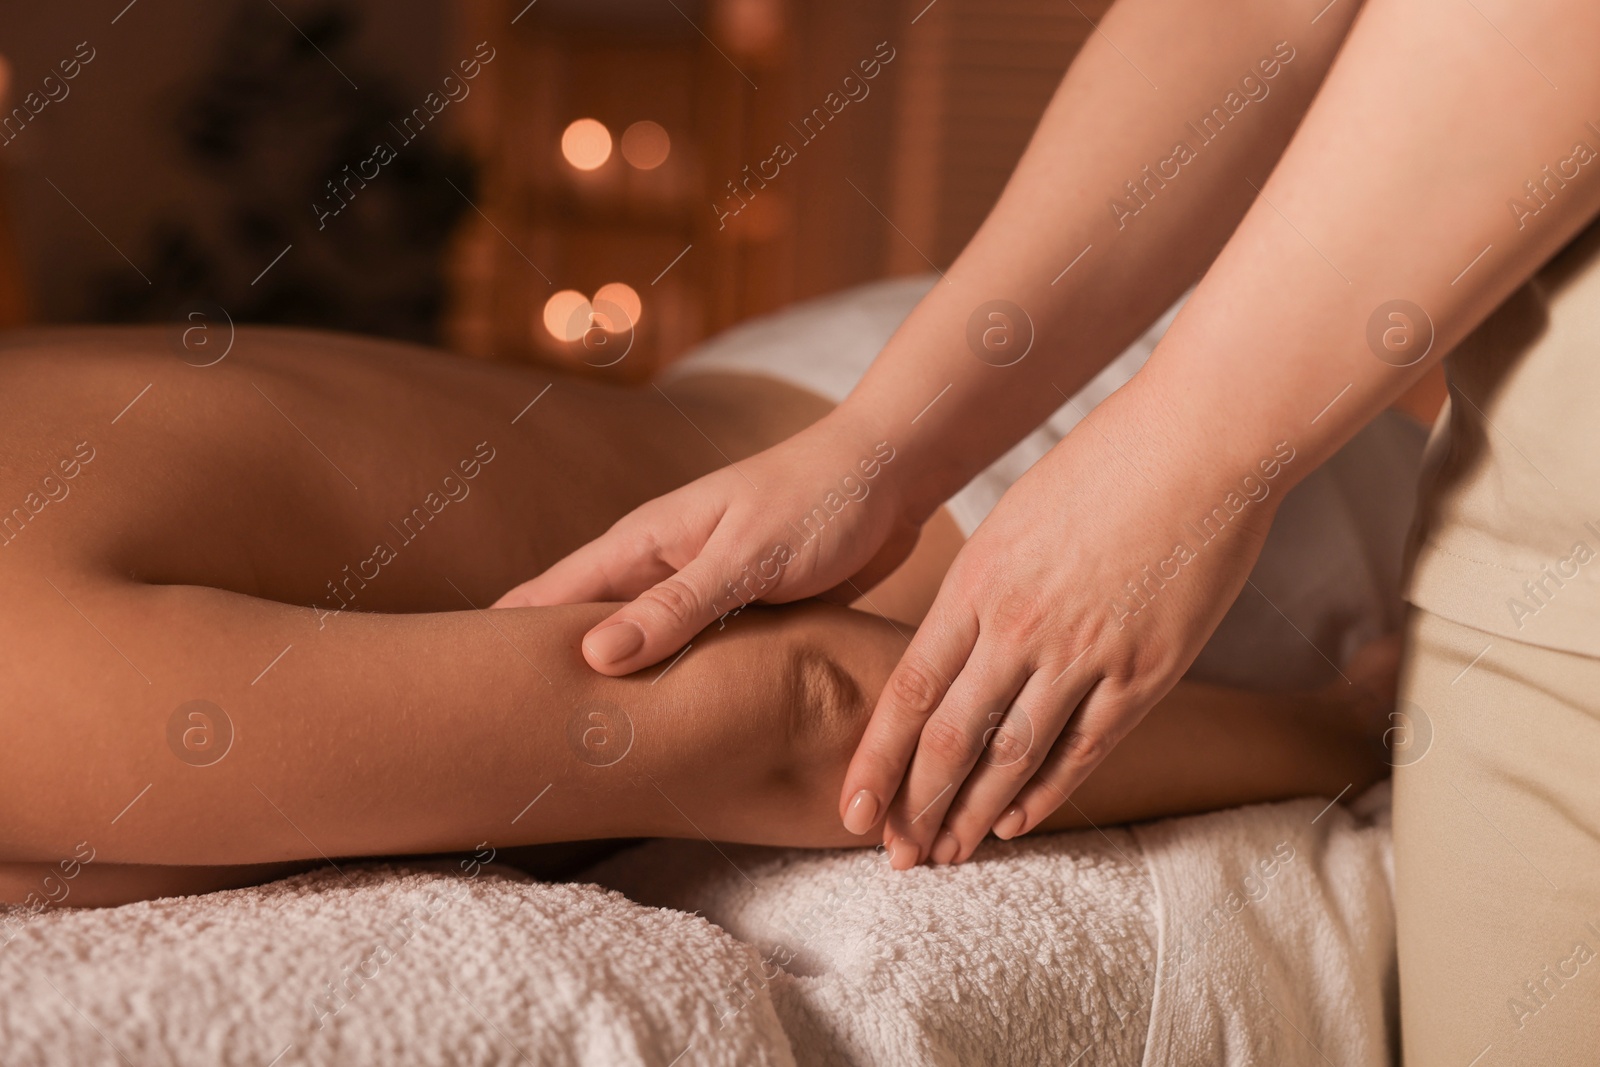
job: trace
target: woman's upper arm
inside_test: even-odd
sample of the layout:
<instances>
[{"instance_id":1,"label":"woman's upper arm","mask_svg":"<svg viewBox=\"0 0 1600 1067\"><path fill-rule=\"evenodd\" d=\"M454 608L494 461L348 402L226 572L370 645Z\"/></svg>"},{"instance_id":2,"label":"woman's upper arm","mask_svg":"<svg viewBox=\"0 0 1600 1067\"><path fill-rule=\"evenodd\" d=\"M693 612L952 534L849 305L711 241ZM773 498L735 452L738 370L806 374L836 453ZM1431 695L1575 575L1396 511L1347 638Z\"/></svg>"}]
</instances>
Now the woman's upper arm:
<instances>
[{"instance_id":1,"label":"woman's upper arm","mask_svg":"<svg viewBox=\"0 0 1600 1067\"><path fill-rule=\"evenodd\" d=\"M490 621L482 611L401 615L351 612L328 614L206 587L144 585L58 575L35 578L39 594L22 610L8 608L5 629L14 654L5 669L10 769L0 780L0 803L9 860L54 860L62 849L87 837L106 863L238 863L458 847L468 838L465 815L514 803L526 788L517 779L539 748L561 743L553 733L577 673L576 638L600 609L588 605L507 613Z\"/></svg>"},{"instance_id":2,"label":"woman's upper arm","mask_svg":"<svg viewBox=\"0 0 1600 1067\"><path fill-rule=\"evenodd\" d=\"M149 585L59 576L31 579L39 596L0 615L0 633L13 653L3 670L7 773L0 775L0 862L56 862L86 840L102 864L242 864L443 851L599 837L712 834L760 839L763 804L793 805L811 772L841 772L872 693L843 699L886 673L900 644L888 623L828 605L751 609L699 635L680 660L618 679L598 675L583 662L578 643L608 604L414 614L326 613L209 588ZM833 783L818 789L818 813L831 812ZM817 677L847 677L851 685L817 687Z\"/></svg>"}]
</instances>

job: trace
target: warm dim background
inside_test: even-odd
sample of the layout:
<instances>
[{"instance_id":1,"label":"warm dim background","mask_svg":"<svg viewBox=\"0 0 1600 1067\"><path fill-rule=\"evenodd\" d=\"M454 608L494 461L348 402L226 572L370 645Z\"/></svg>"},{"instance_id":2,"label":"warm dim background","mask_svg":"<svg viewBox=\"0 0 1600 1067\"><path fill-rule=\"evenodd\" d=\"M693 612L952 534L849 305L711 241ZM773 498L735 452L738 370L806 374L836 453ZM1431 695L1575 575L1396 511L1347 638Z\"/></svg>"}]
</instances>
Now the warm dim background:
<instances>
[{"instance_id":1,"label":"warm dim background","mask_svg":"<svg viewBox=\"0 0 1600 1067\"><path fill-rule=\"evenodd\" d=\"M39 322L173 322L191 300L215 300L238 321L305 324L431 342L480 358L548 361L576 368L609 362L629 339L615 313L637 315L626 359L595 374L640 378L705 336L749 316L862 281L946 266L997 196L1046 99L1107 0L909 0L438 0L99 0L68 4L7 4L0 12L0 50L9 62L8 122L0 136L5 215L0 241L0 317ZM495 50L463 102L451 104L409 144L392 129L483 41ZM895 51L862 100L848 104L807 144L792 130L883 43ZM312 204L384 139L399 155L319 232ZM722 231L713 204L732 205L726 184L769 156L780 139L798 154ZM95 51L64 97L34 114L10 112L84 41Z\"/></svg>"}]
</instances>

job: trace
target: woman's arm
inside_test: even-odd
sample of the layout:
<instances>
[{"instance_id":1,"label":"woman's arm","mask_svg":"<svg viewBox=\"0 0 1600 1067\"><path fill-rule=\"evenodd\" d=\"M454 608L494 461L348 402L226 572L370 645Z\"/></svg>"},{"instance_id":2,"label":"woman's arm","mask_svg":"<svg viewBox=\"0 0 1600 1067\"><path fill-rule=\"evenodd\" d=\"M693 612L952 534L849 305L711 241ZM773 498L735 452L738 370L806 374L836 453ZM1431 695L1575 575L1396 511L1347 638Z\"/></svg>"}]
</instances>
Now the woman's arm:
<instances>
[{"instance_id":1,"label":"woman's arm","mask_svg":"<svg viewBox=\"0 0 1600 1067\"><path fill-rule=\"evenodd\" d=\"M30 603L21 581L7 591L4 721L10 752L0 788L0 901L91 906L247 884L344 857L504 850L517 845L617 836L670 836L822 847L861 844L838 824L834 801L878 690L905 645L895 623L821 603L747 611L701 639L668 670L615 681L587 670L576 651L580 633L606 606L408 615L350 613L319 620L303 609L198 587L145 587L55 576ZM1380 774L1374 734L1345 693L1263 694L1185 683L1048 826L1078 828L1358 787ZM1023 738L996 743L997 755L1027 747ZM190 718L193 700L210 701L206 719Z\"/></svg>"},{"instance_id":2,"label":"woman's arm","mask_svg":"<svg viewBox=\"0 0 1600 1067\"><path fill-rule=\"evenodd\" d=\"M1145 385L1155 405L1184 396L1183 425L1167 435L1215 443L1218 462L1240 466L1267 441L1288 437L1312 460L1289 474L1297 482L1443 356L1595 217L1600 203L1600 8L1573 0L1539 3L1372 0L1293 143L1237 232L1151 361ZM1236 417L1243 432L1222 436L1206 431Z\"/></svg>"},{"instance_id":3,"label":"woman's arm","mask_svg":"<svg viewBox=\"0 0 1600 1067\"><path fill-rule=\"evenodd\" d=\"M1239 221L1303 118L1361 5L1353 1L1320 7L1261 0L1207 5L1175 0L1124 0L1114 5L1075 58L1003 193L972 240L883 351L838 413L904 444L917 517L936 507L1045 418L1131 342L1203 273ZM980 313L997 299L1011 303L1028 321L1006 312ZM1015 365L1003 365L1031 335L1032 350ZM925 412L921 409L948 386L950 391Z\"/></svg>"},{"instance_id":4,"label":"woman's arm","mask_svg":"<svg viewBox=\"0 0 1600 1067\"><path fill-rule=\"evenodd\" d=\"M833 790L870 702L849 680L858 674L886 675L901 644L880 620L840 609L824 626L813 610L753 611L702 637L673 667L619 680L593 674L578 657L578 638L607 605L403 615L350 612L318 618L314 611L200 587L138 585L57 574L16 580L7 587L0 725L9 741L0 788L0 862L56 862L86 840L100 863L215 865L445 851L613 836L694 836L755 841L803 813L794 843L840 841L830 796L801 788L799 771L831 753Z\"/></svg>"},{"instance_id":5,"label":"woman's arm","mask_svg":"<svg viewBox=\"0 0 1600 1067\"><path fill-rule=\"evenodd\" d=\"M956 833L968 851L993 824L1008 837L1038 824L1179 677L1243 584L1282 492L1326 458L1456 343L1595 215L1600 195L1600 8L1573 0L1530 5L1445 0L1370 0L1293 142L1228 245L1143 372L1025 476L964 549L876 713L843 795L898 796L890 828L924 857L948 799L963 790L982 799L967 805ZM975 765L975 710L1009 700L1019 692L1054 744L1027 772L1038 778L1007 780ZM1246 495L1270 479L1270 496L1244 505Z\"/></svg>"}]
</instances>

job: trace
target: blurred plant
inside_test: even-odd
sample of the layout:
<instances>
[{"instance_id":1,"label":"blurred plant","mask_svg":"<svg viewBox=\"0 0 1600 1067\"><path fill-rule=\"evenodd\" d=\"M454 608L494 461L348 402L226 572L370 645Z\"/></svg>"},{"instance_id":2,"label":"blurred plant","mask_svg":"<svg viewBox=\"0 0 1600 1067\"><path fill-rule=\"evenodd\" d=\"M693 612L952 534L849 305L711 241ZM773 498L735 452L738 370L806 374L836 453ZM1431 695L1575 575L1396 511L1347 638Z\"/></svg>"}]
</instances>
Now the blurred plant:
<instances>
[{"instance_id":1,"label":"blurred plant","mask_svg":"<svg viewBox=\"0 0 1600 1067\"><path fill-rule=\"evenodd\" d=\"M186 89L172 119L184 162L200 177L204 194L180 217L163 217L152 224L145 238L148 287L118 271L101 277L90 312L97 321L167 321L180 306L201 298L226 306L235 321L336 328L426 343L436 341L444 296L442 252L466 204L450 183L472 195L472 172L465 156L450 150L441 134L404 143L391 124L412 108L381 75L361 67L352 46L360 16L342 3L331 2L295 19L299 30L265 6L239 5L207 71ZM398 147L398 156L348 210L319 233L313 207L344 167L370 156L381 141ZM291 244L293 249L267 271L261 271Z\"/></svg>"}]
</instances>

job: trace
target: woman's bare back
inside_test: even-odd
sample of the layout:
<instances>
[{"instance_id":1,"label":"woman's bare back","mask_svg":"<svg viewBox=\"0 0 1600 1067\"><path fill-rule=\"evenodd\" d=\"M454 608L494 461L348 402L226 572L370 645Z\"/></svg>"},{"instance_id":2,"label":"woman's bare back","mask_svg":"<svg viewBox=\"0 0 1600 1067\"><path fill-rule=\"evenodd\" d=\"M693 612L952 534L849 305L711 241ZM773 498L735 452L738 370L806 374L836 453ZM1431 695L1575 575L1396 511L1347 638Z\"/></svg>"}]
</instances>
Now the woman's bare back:
<instances>
[{"instance_id":1,"label":"woman's bare back","mask_svg":"<svg viewBox=\"0 0 1600 1067\"><path fill-rule=\"evenodd\" d=\"M30 331L0 346L0 446L11 459L0 476L0 505L12 516L0 564L0 583L24 574L44 559L106 562L146 583L206 585L293 604L392 612L451 608L458 599L446 577L476 602L490 602L520 574L535 573L638 503L725 461L707 434L721 430L714 412L681 413L656 391L613 388L524 368L448 359L410 346L304 331L241 328L227 357L209 368L189 366L173 353L166 330ZM48 500L47 476L72 496L32 513L28 494ZM384 547L380 576L357 585L347 579ZM57 464L81 447L94 455L71 480Z\"/></svg>"}]
</instances>

